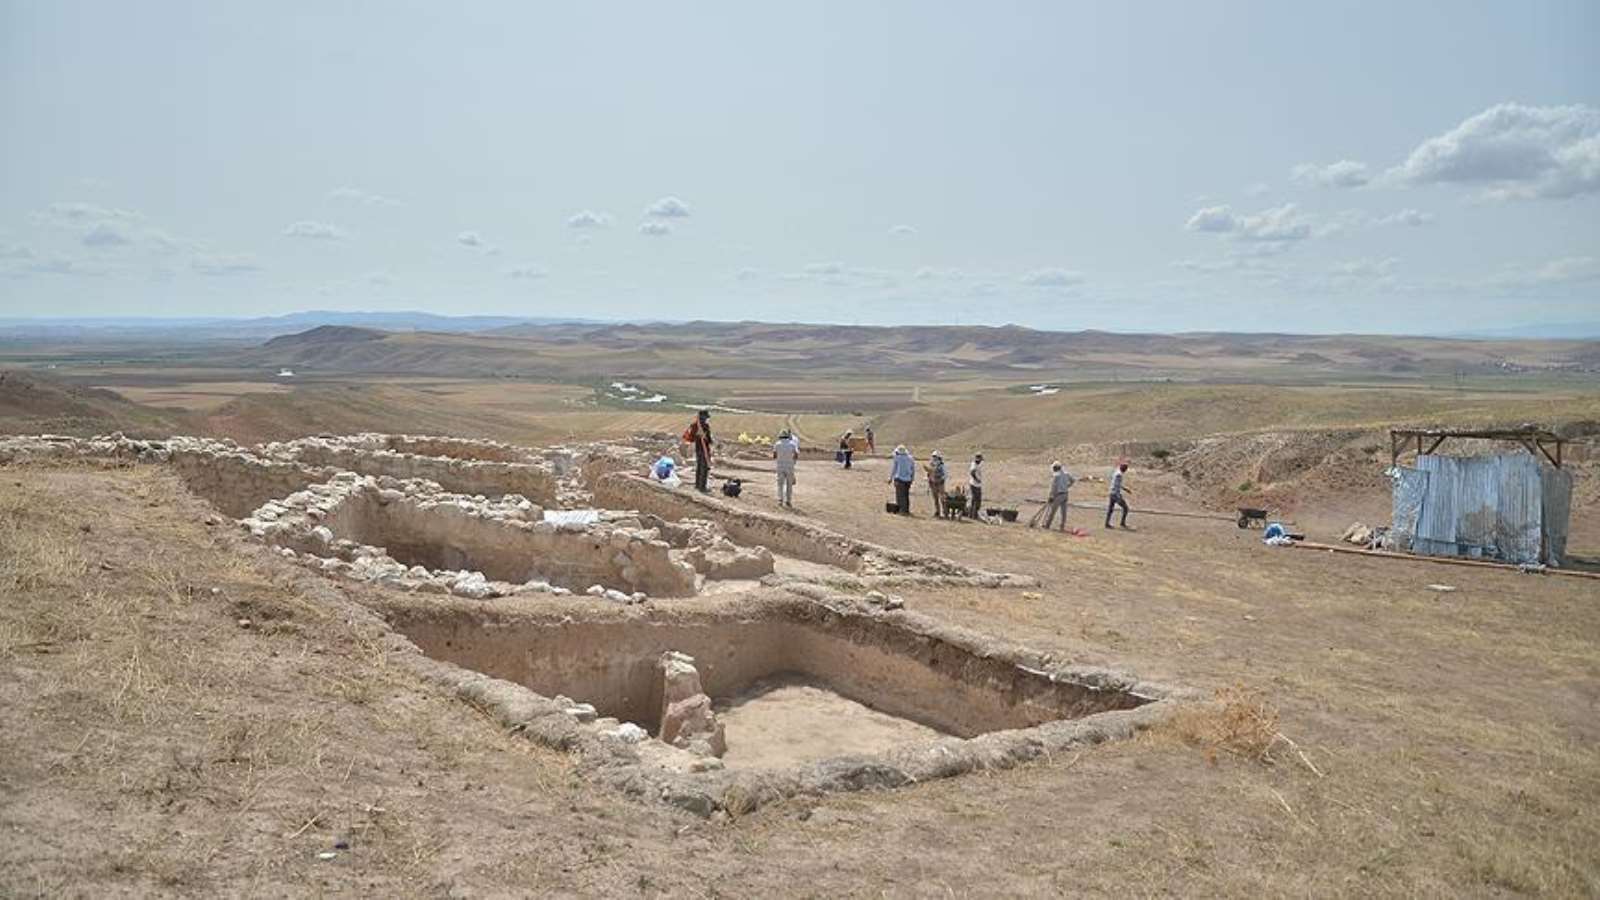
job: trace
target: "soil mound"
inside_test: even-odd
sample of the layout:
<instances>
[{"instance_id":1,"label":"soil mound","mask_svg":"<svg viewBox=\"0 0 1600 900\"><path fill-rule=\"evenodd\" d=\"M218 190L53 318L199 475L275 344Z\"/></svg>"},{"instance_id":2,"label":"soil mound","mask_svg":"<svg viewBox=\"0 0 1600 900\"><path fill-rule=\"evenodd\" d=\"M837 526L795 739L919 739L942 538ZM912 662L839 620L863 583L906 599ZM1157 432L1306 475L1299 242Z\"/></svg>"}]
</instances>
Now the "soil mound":
<instances>
[{"instance_id":1,"label":"soil mound","mask_svg":"<svg viewBox=\"0 0 1600 900\"><path fill-rule=\"evenodd\" d=\"M19 434L47 432L80 436L119 430L134 434L151 435L181 429L183 416L136 404L109 390L76 386L17 370L0 370L0 433Z\"/></svg>"}]
</instances>

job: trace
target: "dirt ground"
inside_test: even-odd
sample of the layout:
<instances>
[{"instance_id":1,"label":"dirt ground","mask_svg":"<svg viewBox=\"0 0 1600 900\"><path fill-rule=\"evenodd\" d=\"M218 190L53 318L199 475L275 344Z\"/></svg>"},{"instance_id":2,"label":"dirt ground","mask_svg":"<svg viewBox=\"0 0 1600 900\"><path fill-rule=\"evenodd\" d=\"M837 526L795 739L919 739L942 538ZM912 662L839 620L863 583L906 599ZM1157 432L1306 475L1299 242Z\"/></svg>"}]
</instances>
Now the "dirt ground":
<instances>
[{"instance_id":1,"label":"dirt ground","mask_svg":"<svg viewBox=\"0 0 1600 900\"><path fill-rule=\"evenodd\" d=\"M245 542L161 468L0 468L0 895L184 894L467 896L530 894L745 896L1460 894L1600 895L1600 582L1269 548L1228 522L1138 515L1139 532L1103 531L1094 511L1072 510L1090 537L883 515L885 464L873 459L846 474L825 461L801 464L797 512L874 541L1042 578L1042 598L984 589L904 591L909 608L1083 662L1125 667L1147 677L1248 696L1255 718L1286 738L1264 748L1220 736L1214 722L1180 720L1146 736L1003 772L970 775L883 793L839 794L777 803L730 822L707 821L590 786L568 757L503 733L478 712L415 681L393 662L357 587L308 595L303 571ZM1019 465L993 470L991 495L1023 496L1038 474ZM766 477L750 475L744 503L775 510Z\"/></svg>"}]
</instances>

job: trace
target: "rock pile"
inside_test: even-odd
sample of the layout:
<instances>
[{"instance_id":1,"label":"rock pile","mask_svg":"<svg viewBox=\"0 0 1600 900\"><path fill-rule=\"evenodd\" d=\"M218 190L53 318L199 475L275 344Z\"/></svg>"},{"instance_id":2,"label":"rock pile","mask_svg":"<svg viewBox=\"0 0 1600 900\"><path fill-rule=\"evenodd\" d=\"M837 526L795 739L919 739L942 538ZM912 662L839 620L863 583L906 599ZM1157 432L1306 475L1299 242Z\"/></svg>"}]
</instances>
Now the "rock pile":
<instances>
[{"instance_id":1,"label":"rock pile","mask_svg":"<svg viewBox=\"0 0 1600 900\"><path fill-rule=\"evenodd\" d=\"M668 650L660 658L658 664L662 685L660 740L670 745L690 750L698 755L720 757L727 751L724 727L713 712L711 698L702 690L700 678L692 656Z\"/></svg>"}]
</instances>

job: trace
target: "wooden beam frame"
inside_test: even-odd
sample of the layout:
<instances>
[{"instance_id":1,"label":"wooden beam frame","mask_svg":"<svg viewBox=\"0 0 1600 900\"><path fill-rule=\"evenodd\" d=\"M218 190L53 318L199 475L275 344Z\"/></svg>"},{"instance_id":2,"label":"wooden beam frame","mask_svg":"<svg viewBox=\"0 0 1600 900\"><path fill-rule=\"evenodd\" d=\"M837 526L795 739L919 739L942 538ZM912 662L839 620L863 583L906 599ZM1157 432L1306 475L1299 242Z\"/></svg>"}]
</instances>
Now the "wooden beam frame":
<instances>
[{"instance_id":1,"label":"wooden beam frame","mask_svg":"<svg viewBox=\"0 0 1600 900\"><path fill-rule=\"evenodd\" d=\"M1528 427L1517 429L1390 429L1391 465L1397 465L1411 438L1415 440L1415 451L1417 456L1434 454L1450 438L1490 440L1513 443L1521 446L1535 457L1542 457L1557 469L1563 467L1563 447L1566 441L1554 432L1542 428ZM1425 446L1425 437L1432 440Z\"/></svg>"}]
</instances>

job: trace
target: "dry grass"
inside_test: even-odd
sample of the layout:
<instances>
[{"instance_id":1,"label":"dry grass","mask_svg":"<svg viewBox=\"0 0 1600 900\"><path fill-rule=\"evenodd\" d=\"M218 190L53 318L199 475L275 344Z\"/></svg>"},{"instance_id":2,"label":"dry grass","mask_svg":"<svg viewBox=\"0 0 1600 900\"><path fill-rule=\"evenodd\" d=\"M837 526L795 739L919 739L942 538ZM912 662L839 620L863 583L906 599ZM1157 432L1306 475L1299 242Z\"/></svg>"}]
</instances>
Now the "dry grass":
<instances>
[{"instance_id":1,"label":"dry grass","mask_svg":"<svg viewBox=\"0 0 1600 900\"><path fill-rule=\"evenodd\" d=\"M1208 763L1215 765L1220 754L1226 753L1254 762L1271 763L1273 749L1283 739L1278 729L1279 712L1260 691L1238 683L1216 690L1213 702L1187 705L1147 733L1150 740L1175 740L1201 750Z\"/></svg>"},{"instance_id":2,"label":"dry grass","mask_svg":"<svg viewBox=\"0 0 1600 900\"><path fill-rule=\"evenodd\" d=\"M513 740L468 709L444 700L415 701L418 686L393 665L379 641L283 586L249 560L218 545L183 510L191 504L158 469L108 473L71 469L0 485L0 669L0 781L12 798L0 803L0 818L34 837L0 854L0 894L90 890L90 885L207 894L226 883L274 894L290 893L320 852L340 839L360 849L362 863L381 883L400 884L428 873L444 843L435 809L445 780L513 763L558 792L570 784L568 760ZM78 860L70 873L44 863L50 859ZM106 839L108 827L127 838Z\"/></svg>"},{"instance_id":3,"label":"dry grass","mask_svg":"<svg viewBox=\"0 0 1600 900\"><path fill-rule=\"evenodd\" d=\"M1092 539L886 517L861 498L880 484L871 463L850 474L819 466L802 480L802 512L855 535L1045 579L1040 598L976 589L906 592L913 610L1083 662L1129 668L1151 679L1226 688L1140 740L1107 744L1063 760L881 792L765 805L723 828L582 781L573 761L502 733L471 709L410 679L382 641L277 561L197 524L199 507L154 466L111 471L69 465L0 473L0 827L0 893L312 894L914 894L930 885L953 894L1326 895L1600 894L1600 760L1592 716L1600 623L1592 597L1571 580L1463 572L1459 592L1444 597L1422 587L1439 576L1421 565L1270 552L1231 525L1143 518L1140 533L1095 533ZM999 463L991 476L1000 493L1033 485ZM743 503L769 509L771 485L754 479ZM315 858L343 838L352 845L330 863Z\"/></svg>"}]
</instances>

